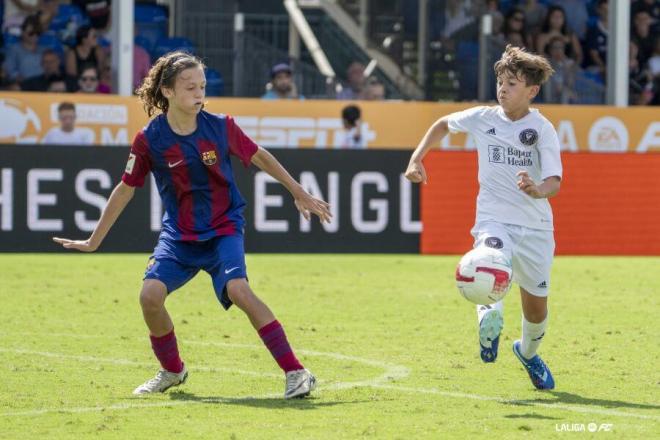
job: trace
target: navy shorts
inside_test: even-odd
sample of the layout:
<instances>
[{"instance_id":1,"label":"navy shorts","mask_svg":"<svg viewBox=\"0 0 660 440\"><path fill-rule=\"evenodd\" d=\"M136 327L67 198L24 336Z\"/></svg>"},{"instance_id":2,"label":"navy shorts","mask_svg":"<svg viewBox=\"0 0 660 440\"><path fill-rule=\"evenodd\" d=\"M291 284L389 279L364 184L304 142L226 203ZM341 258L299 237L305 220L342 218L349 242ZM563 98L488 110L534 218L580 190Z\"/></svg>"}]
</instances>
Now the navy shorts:
<instances>
[{"instance_id":1,"label":"navy shorts","mask_svg":"<svg viewBox=\"0 0 660 440\"><path fill-rule=\"evenodd\" d=\"M144 279L157 279L166 285L168 294L181 287L198 273L201 268L211 276L216 296L224 308L228 309L232 304L227 294L226 283L232 279L247 278L244 250L244 241L242 233L225 236L221 236L200 242L191 242L179 241L161 236L148 263L145 273Z\"/></svg>"}]
</instances>

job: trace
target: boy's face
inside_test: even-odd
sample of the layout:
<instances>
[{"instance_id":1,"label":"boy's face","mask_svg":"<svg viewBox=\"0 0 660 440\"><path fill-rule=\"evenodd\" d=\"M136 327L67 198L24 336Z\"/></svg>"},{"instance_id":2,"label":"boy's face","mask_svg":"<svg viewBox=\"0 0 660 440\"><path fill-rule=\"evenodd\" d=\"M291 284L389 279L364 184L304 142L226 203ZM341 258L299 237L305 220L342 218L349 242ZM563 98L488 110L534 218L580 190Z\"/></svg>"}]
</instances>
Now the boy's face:
<instances>
[{"instance_id":1,"label":"boy's face","mask_svg":"<svg viewBox=\"0 0 660 440\"><path fill-rule=\"evenodd\" d=\"M510 72L506 72L497 77L497 97L498 101L502 107L506 112L520 109L528 106L539 90L539 86L533 85L527 86L524 78L517 76Z\"/></svg>"},{"instance_id":2,"label":"boy's face","mask_svg":"<svg viewBox=\"0 0 660 440\"><path fill-rule=\"evenodd\" d=\"M206 78L203 70L200 66L189 68L182 71L177 76L174 89L163 88L162 91L164 96L168 99L170 108L176 108L188 114L197 114L203 107L205 95Z\"/></svg>"}]
</instances>

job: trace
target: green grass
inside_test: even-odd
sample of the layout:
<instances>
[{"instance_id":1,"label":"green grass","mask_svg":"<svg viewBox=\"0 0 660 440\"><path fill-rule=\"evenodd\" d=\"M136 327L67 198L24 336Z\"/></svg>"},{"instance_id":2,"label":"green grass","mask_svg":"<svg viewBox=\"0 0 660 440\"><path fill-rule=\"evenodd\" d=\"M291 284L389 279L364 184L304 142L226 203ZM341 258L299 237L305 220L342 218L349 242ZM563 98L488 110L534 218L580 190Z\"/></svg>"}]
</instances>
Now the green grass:
<instances>
[{"instance_id":1,"label":"green grass","mask_svg":"<svg viewBox=\"0 0 660 440\"><path fill-rule=\"evenodd\" d=\"M137 299L146 255L0 255L0 347L2 383L0 387L0 438L199 438L242 439L284 438L335 439L372 438L545 438L595 434L557 431L562 425L612 424L610 436L621 438L658 438L660 434L660 350L656 320L659 312L660 258L557 258L553 270L549 330L540 351L554 373L558 388L552 392L536 392L509 348L520 332L520 302L514 289L506 300L504 333L498 363L484 366L479 359L474 308L457 294L452 277L457 257L349 255L249 255L248 264L252 287L277 314L301 360L318 376L320 386L310 400L282 401L283 376L242 313L234 308L225 313L216 301L207 274L201 274L168 299L183 357L191 372L188 383L165 394L143 398L131 398L131 390L157 371Z\"/></svg>"}]
</instances>

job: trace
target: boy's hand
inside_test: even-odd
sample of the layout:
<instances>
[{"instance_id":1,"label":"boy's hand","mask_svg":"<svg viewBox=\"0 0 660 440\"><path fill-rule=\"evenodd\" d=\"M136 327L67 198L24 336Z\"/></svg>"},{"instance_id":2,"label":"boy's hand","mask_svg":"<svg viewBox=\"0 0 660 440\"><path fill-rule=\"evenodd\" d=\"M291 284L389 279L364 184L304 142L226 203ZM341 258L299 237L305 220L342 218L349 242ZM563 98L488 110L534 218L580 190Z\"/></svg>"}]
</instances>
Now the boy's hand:
<instances>
[{"instance_id":1,"label":"boy's hand","mask_svg":"<svg viewBox=\"0 0 660 440\"><path fill-rule=\"evenodd\" d=\"M415 161L411 161L409 164L407 169L405 173L405 177L409 180L414 183L422 183L427 184L427 177L425 169L422 163Z\"/></svg>"},{"instance_id":2,"label":"boy's hand","mask_svg":"<svg viewBox=\"0 0 660 440\"><path fill-rule=\"evenodd\" d=\"M299 191L294 197L294 202L296 207L306 220L310 220L312 213L318 216L321 222L330 223L332 216L329 209L330 205L326 202L312 196L305 191Z\"/></svg>"},{"instance_id":3,"label":"boy's hand","mask_svg":"<svg viewBox=\"0 0 660 440\"><path fill-rule=\"evenodd\" d=\"M539 188L529 176L527 171L520 171L516 174L519 178L517 184L520 189L528 195L534 198L544 198L545 196L540 190Z\"/></svg>"},{"instance_id":4,"label":"boy's hand","mask_svg":"<svg viewBox=\"0 0 660 440\"><path fill-rule=\"evenodd\" d=\"M53 237L53 241L60 244L65 248L70 249L74 249L78 250L82 252L94 252L98 247L91 244L89 239L85 240L73 240L62 238L57 237Z\"/></svg>"}]
</instances>

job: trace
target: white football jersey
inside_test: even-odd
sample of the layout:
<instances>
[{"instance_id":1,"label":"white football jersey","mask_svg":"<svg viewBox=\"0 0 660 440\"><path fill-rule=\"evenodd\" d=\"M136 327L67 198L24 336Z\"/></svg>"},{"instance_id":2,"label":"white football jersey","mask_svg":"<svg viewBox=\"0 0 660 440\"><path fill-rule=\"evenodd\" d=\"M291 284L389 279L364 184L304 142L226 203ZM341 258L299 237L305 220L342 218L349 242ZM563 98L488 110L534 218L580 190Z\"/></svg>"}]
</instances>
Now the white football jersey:
<instances>
[{"instance_id":1,"label":"white football jersey","mask_svg":"<svg viewBox=\"0 0 660 440\"><path fill-rule=\"evenodd\" d=\"M489 107L478 106L473 108L450 114L448 118L448 125L451 132L468 132L472 135L478 152L478 179L480 187L477 199L476 223L489 220L543 230L553 230L553 217L550 203L546 198L534 199L518 188L516 173L522 170L527 171L530 177L535 183L540 184L546 178L553 176L562 177L562 170L559 141L555 130L551 123L534 108L527 115L516 121L511 121L500 106Z\"/></svg>"}]
</instances>

